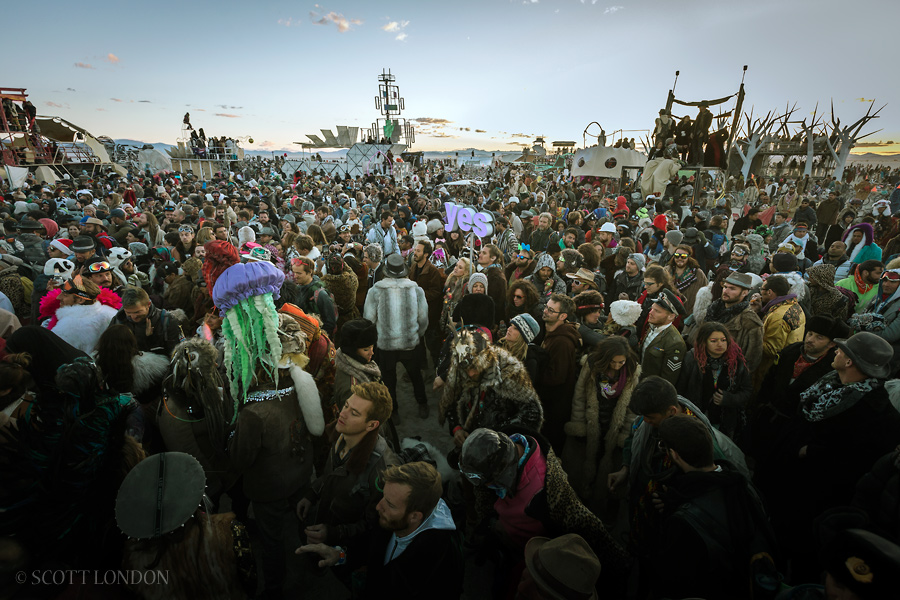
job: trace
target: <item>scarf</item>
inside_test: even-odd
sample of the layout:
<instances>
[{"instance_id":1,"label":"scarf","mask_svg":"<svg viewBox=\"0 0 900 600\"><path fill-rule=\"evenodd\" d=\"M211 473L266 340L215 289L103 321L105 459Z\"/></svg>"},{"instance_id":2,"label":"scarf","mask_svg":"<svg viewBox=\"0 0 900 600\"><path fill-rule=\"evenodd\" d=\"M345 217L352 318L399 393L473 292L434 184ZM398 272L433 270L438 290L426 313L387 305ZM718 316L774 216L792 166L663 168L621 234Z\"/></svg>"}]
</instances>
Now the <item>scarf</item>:
<instances>
[{"instance_id":1,"label":"scarf","mask_svg":"<svg viewBox=\"0 0 900 600\"><path fill-rule=\"evenodd\" d=\"M608 381L605 385L606 376L605 372L598 375L597 382L597 387L604 398L618 398L623 391L627 380L627 369L623 366L620 370L618 379L614 385L608 385L613 382Z\"/></svg>"},{"instance_id":2,"label":"scarf","mask_svg":"<svg viewBox=\"0 0 900 600\"><path fill-rule=\"evenodd\" d=\"M724 324L749 307L749 300L745 300L728 307L723 300L719 299L711 303L707 309L706 314L705 321L712 321Z\"/></svg>"},{"instance_id":3,"label":"scarf","mask_svg":"<svg viewBox=\"0 0 900 600\"><path fill-rule=\"evenodd\" d=\"M865 380L844 385L841 384L838 373L834 371L825 375L816 383L800 395L803 415L807 421L812 422L822 421L840 414L851 408L868 393L877 389L881 386L881 382L875 378L869 378Z\"/></svg>"},{"instance_id":4,"label":"scarf","mask_svg":"<svg viewBox=\"0 0 900 600\"><path fill-rule=\"evenodd\" d=\"M687 268L682 274L675 277L674 282L678 290L682 292L693 284L697 279L697 268Z\"/></svg>"},{"instance_id":5,"label":"scarf","mask_svg":"<svg viewBox=\"0 0 900 600\"><path fill-rule=\"evenodd\" d=\"M765 315L772 309L782 303L792 300L796 300L797 296L796 294L788 294L784 296L777 297L766 304L763 308L761 312Z\"/></svg>"},{"instance_id":6,"label":"scarf","mask_svg":"<svg viewBox=\"0 0 900 600\"><path fill-rule=\"evenodd\" d=\"M865 295L868 292L874 287L874 284L871 284L864 281L861 276L861 270L857 268L854 274L854 280L857 287L861 296Z\"/></svg>"},{"instance_id":7,"label":"scarf","mask_svg":"<svg viewBox=\"0 0 900 600\"><path fill-rule=\"evenodd\" d=\"M335 355L335 368L347 372L357 383L378 382L381 380L381 375L380 368L375 362L371 361L365 364L355 359L344 354L339 348Z\"/></svg>"}]
</instances>

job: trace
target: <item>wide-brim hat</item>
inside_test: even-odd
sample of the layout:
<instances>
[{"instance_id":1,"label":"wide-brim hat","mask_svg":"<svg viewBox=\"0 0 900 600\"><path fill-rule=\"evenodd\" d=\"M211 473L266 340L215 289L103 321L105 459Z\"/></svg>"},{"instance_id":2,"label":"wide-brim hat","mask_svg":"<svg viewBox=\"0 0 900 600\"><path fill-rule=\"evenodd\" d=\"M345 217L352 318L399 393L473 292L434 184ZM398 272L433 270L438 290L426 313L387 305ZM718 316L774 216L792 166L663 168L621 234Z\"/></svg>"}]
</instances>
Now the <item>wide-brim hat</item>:
<instances>
[{"instance_id":1,"label":"wide-brim hat","mask_svg":"<svg viewBox=\"0 0 900 600\"><path fill-rule=\"evenodd\" d=\"M584 267L580 267L575 273L567 273L565 277L572 279L577 279L583 282L596 285L594 274L588 269Z\"/></svg>"},{"instance_id":2,"label":"wide-brim hat","mask_svg":"<svg viewBox=\"0 0 900 600\"><path fill-rule=\"evenodd\" d=\"M893 356L893 346L881 337L870 332L860 332L846 339L837 338L832 341L852 360L854 364L863 374L880 379L887 379L891 373L890 362Z\"/></svg>"},{"instance_id":3,"label":"wide-brim hat","mask_svg":"<svg viewBox=\"0 0 900 600\"><path fill-rule=\"evenodd\" d=\"M184 525L202 504L206 483L206 477L202 465L191 455L178 452L165 452L148 457L136 465L125 478L117 494L115 512L117 525L122 532L130 538L146 539L159 537L175 530Z\"/></svg>"},{"instance_id":4,"label":"wide-brim hat","mask_svg":"<svg viewBox=\"0 0 900 600\"><path fill-rule=\"evenodd\" d=\"M528 541L525 548L525 560L528 571L545 596L559 600L569 600L576 598L587 600L594 600L598 598L595 586L601 571L601 565L599 559L587 543L580 535L571 533L553 539L536 535Z\"/></svg>"}]
</instances>

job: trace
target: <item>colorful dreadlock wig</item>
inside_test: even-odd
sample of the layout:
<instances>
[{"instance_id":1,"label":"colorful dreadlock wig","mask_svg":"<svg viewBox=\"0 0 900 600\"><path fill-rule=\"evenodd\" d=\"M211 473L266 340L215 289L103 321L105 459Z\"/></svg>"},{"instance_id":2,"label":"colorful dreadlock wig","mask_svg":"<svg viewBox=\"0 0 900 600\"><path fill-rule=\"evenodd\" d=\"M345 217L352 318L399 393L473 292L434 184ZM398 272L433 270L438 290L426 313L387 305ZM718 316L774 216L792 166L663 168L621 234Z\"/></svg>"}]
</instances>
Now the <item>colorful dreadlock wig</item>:
<instances>
[{"instance_id":1,"label":"colorful dreadlock wig","mask_svg":"<svg viewBox=\"0 0 900 600\"><path fill-rule=\"evenodd\" d=\"M245 398L252 384L257 369L261 368L277 385L279 364L282 354L282 345L278 335L279 324L277 311L272 298L277 298L286 275L269 262L252 262L235 264L223 271L215 283L212 293L213 300L224 316L222 328L225 339L225 364L231 392L236 403Z\"/></svg>"},{"instance_id":2,"label":"colorful dreadlock wig","mask_svg":"<svg viewBox=\"0 0 900 600\"><path fill-rule=\"evenodd\" d=\"M215 240L205 243L206 256L203 261L202 272L207 286L207 290L212 291L219 276L228 268L241 261L236 248L229 241Z\"/></svg>"}]
</instances>

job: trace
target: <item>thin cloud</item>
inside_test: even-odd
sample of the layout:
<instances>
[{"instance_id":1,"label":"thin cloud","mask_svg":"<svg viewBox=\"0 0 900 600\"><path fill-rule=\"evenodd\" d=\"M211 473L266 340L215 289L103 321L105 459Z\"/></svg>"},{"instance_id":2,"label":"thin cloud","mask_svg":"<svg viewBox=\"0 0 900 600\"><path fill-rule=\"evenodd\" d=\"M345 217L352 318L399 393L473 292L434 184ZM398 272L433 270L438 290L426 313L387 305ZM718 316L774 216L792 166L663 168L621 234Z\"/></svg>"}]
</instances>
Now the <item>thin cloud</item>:
<instances>
[{"instance_id":1,"label":"thin cloud","mask_svg":"<svg viewBox=\"0 0 900 600\"><path fill-rule=\"evenodd\" d=\"M151 103L151 101L147 100L140 100L137 102L142 103Z\"/></svg>"},{"instance_id":2,"label":"thin cloud","mask_svg":"<svg viewBox=\"0 0 900 600\"><path fill-rule=\"evenodd\" d=\"M227 113L215 113L215 116L229 118L240 118L240 115L231 114Z\"/></svg>"},{"instance_id":3,"label":"thin cloud","mask_svg":"<svg viewBox=\"0 0 900 600\"><path fill-rule=\"evenodd\" d=\"M100 111L104 111L105 113L106 109L102 108L98 108L95 110Z\"/></svg>"},{"instance_id":4,"label":"thin cloud","mask_svg":"<svg viewBox=\"0 0 900 600\"><path fill-rule=\"evenodd\" d=\"M119 57L112 53L108 53L106 59L110 64L118 64L120 61Z\"/></svg>"},{"instance_id":5,"label":"thin cloud","mask_svg":"<svg viewBox=\"0 0 900 600\"><path fill-rule=\"evenodd\" d=\"M481 129L477 129L476 128L475 133L485 133L488 131Z\"/></svg>"},{"instance_id":6,"label":"thin cloud","mask_svg":"<svg viewBox=\"0 0 900 600\"><path fill-rule=\"evenodd\" d=\"M396 41L403 41L407 38L407 34L405 33L399 33L395 38Z\"/></svg>"},{"instance_id":7,"label":"thin cloud","mask_svg":"<svg viewBox=\"0 0 900 600\"><path fill-rule=\"evenodd\" d=\"M66 91L75 92L77 91L73 88L69 87L70 88L66 88Z\"/></svg>"},{"instance_id":8,"label":"thin cloud","mask_svg":"<svg viewBox=\"0 0 900 600\"><path fill-rule=\"evenodd\" d=\"M298 26L303 22L300 20L294 20L293 17L290 17L286 19L280 18L277 22L278 24L287 27Z\"/></svg>"},{"instance_id":9,"label":"thin cloud","mask_svg":"<svg viewBox=\"0 0 900 600\"><path fill-rule=\"evenodd\" d=\"M73 64L76 68L89 69L95 69L95 67L89 63L77 62Z\"/></svg>"},{"instance_id":10,"label":"thin cloud","mask_svg":"<svg viewBox=\"0 0 900 600\"><path fill-rule=\"evenodd\" d=\"M343 14L332 11L325 14L320 14L315 11L310 11L310 18L313 24L326 26L331 24L335 25L340 33L345 33L351 29L351 25L359 26L363 24L363 21L359 19L347 19ZM318 4L315 8L320 8Z\"/></svg>"},{"instance_id":11,"label":"thin cloud","mask_svg":"<svg viewBox=\"0 0 900 600\"><path fill-rule=\"evenodd\" d=\"M240 110L244 108L241 106L218 105L217 105L220 108L227 110Z\"/></svg>"},{"instance_id":12,"label":"thin cloud","mask_svg":"<svg viewBox=\"0 0 900 600\"><path fill-rule=\"evenodd\" d=\"M278 145L274 142L267 140L257 144L257 145L262 148L272 148Z\"/></svg>"},{"instance_id":13,"label":"thin cloud","mask_svg":"<svg viewBox=\"0 0 900 600\"><path fill-rule=\"evenodd\" d=\"M620 10L624 9L624 6L610 6L605 9L603 14L607 15L608 14L613 14L619 11ZM595 4L597 0L594 0Z\"/></svg>"},{"instance_id":14,"label":"thin cloud","mask_svg":"<svg viewBox=\"0 0 900 600\"><path fill-rule=\"evenodd\" d=\"M874 142L861 142L854 145L857 147L878 147L894 145L896 141L891 140L884 142L872 141Z\"/></svg>"},{"instance_id":15,"label":"thin cloud","mask_svg":"<svg viewBox=\"0 0 900 600\"><path fill-rule=\"evenodd\" d=\"M407 21L392 21L381 28L387 32L396 32L402 30L411 22Z\"/></svg>"},{"instance_id":16,"label":"thin cloud","mask_svg":"<svg viewBox=\"0 0 900 600\"><path fill-rule=\"evenodd\" d=\"M55 102L50 101L46 101L45 104L46 106L58 108L63 108L63 105Z\"/></svg>"},{"instance_id":17,"label":"thin cloud","mask_svg":"<svg viewBox=\"0 0 900 600\"><path fill-rule=\"evenodd\" d=\"M123 102L123 100L118 98L111 98L109 99L115 102Z\"/></svg>"},{"instance_id":18,"label":"thin cloud","mask_svg":"<svg viewBox=\"0 0 900 600\"><path fill-rule=\"evenodd\" d=\"M873 99L859 98L858 97L857 101L863 103L871 102L875 101Z\"/></svg>"},{"instance_id":19,"label":"thin cloud","mask_svg":"<svg viewBox=\"0 0 900 600\"><path fill-rule=\"evenodd\" d=\"M439 124L443 125L444 124L449 124L453 121L441 118L437 118L424 117L420 118L410 119L418 123Z\"/></svg>"}]
</instances>

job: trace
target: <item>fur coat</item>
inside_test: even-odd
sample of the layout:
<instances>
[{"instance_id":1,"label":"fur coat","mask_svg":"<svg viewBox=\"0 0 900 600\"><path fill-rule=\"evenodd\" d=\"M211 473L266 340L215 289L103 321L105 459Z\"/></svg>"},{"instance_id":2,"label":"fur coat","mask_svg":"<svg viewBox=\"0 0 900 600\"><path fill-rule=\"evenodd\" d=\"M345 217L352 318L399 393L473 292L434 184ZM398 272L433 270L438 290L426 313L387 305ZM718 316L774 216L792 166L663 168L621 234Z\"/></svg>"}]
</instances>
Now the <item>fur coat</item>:
<instances>
[{"instance_id":1,"label":"fur coat","mask_svg":"<svg viewBox=\"0 0 900 600\"><path fill-rule=\"evenodd\" d=\"M600 482L601 487L606 487L606 477L600 475L610 474L618 464L613 465L613 456L616 448L623 448L636 416L629 408L632 394L641 376L641 365L627 378L624 389L618 398L612 413L610 430L605 433L604 446L601 453L600 442L601 433L599 419L600 405L598 396L597 381L600 374L585 357L582 361L582 366L573 397L571 419L565 426L566 435L585 439L586 453L584 457L582 482L585 490L590 489L595 480ZM600 457L600 467L598 472L598 457Z\"/></svg>"},{"instance_id":2,"label":"fur coat","mask_svg":"<svg viewBox=\"0 0 900 600\"><path fill-rule=\"evenodd\" d=\"M359 309L356 304L358 284L357 275L346 265L340 275L328 274L322 276L321 280L333 297L338 310L337 331L339 332L344 323L360 317Z\"/></svg>"},{"instance_id":3,"label":"fur coat","mask_svg":"<svg viewBox=\"0 0 900 600\"><path fill-rule=\"evenodd\" d=\"M117 309L98 302L88 305L76 305L57 308L55 315L56 323L52 328L52 332L74 347L89 354L95 350L100 337L117 313Z\"/></svg>"},{"instance_id":4,"label":"fur coat","mask_svg":"<svg viewBox=\"0 0 900 600\"><path fill-rule=\"evenodd\" d=\"M538 431L543 423L543 408L524 365L504 349L488 345L477 351L471 332L462 330L451 346L464 345L474 353L471 367L479 370L481 374L479 381L473 381L464 370L458 368L457 352L453 354L440 406L439 420L442 425L448 419L451 433L457 425L469 432L482 427L498 430L509 425L524 427Z\"/></svg>"},{"instance_id":5,"label":"fur coat","mask_svg":"<svg viewBox=\"0 0 900 600\"><path fill-rule=\"evenodd\" d=\"M381 350L390 351L411 350L417 347L428 326L428 307L423 290L414 282L405 278L385 278L378 282L369 290L364 308L364 317L377 325L378 339L377 347Z\"/></svg>"}]
</instances>

